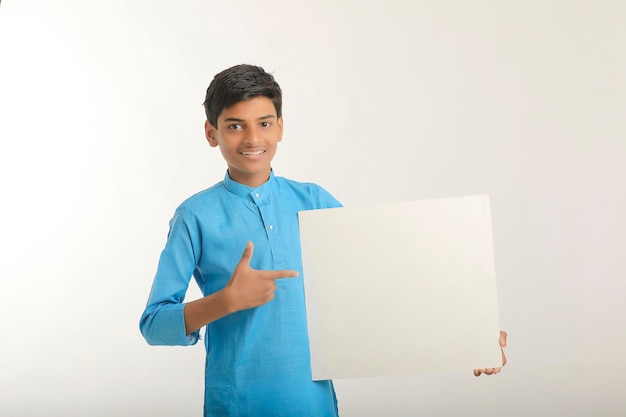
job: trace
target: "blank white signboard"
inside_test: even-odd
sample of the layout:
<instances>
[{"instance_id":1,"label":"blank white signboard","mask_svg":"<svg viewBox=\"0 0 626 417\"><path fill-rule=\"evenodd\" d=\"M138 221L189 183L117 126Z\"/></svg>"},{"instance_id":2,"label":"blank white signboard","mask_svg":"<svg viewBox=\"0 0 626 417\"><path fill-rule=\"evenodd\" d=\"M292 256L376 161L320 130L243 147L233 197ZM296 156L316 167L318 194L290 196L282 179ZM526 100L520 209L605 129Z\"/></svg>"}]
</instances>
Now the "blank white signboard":
<instances>
[{"instance_id":1,"label":"blank white signboard","mask_svg":"<svg viewBox=\"0 0 626 417\"><path fill-rule=\"evenodd\" d=\"M498 310L489 199L486 195L439 199L365 207L337 208L299 212L305 290L313 380L348 378L459 370L501 366Z\"/></svg>"}]
</instances>

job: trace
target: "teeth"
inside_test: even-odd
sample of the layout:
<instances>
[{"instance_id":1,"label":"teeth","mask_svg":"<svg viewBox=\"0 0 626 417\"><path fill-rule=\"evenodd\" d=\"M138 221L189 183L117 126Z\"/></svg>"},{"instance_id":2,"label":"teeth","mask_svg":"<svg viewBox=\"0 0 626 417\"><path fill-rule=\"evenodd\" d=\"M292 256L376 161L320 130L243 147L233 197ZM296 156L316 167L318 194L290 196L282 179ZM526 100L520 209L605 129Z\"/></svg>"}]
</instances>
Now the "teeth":
<instances>
[{"instance_id":1,"label":"teeth","mask_svg":"<svg viewBox=\"0 0 626 417\"><path fill-rule=\"evenodd\" d=\"M242 155L251 156L256 156L260 155L266 151L262 150L261 151L249 152L241 152Z\"/></svg>"}]
</instances>

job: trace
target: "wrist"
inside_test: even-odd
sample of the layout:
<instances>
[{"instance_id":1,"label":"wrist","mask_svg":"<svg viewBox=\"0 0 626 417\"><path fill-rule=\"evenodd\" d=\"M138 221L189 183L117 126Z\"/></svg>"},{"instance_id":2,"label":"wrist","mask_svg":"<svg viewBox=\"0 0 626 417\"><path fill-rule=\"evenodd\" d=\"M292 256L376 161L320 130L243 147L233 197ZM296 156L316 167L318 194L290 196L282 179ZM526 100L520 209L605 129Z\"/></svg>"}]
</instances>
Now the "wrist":
<instances>
[{"instance_id":1,"label":"wrist","mask_svg":"<svg viewBox=\"0 0 626 417\"><path fill-rule=\"evenodd\" d=\"M236 299L233 295L231 289L227 286L215 294L217 301L222 308L224 315L228 315L236 312L240 310L237 304Z\"/></svg>"}]
</instances>

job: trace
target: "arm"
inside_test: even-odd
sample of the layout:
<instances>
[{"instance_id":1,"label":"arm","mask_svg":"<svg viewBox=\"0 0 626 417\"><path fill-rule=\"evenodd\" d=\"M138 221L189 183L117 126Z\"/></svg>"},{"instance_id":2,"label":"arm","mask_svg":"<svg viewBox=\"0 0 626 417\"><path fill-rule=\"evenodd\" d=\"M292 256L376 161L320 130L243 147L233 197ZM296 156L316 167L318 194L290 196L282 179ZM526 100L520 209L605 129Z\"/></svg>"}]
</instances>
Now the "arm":
<instances>
[{"instance_id":1,"label":"arm","mask_svg":"<svg viewBox=\"0 0 626 417\"><path fill-rule=\"evenodd\" d=\"M231 277L225 288L215 293L186 304L184 308L184 319L187 336L191 334L207 324L219 319L231 313L256 307L267 303L273 299L276 288L275 279L281 278L298 277L298 271L280 270L273 271L252 269L250 263L254 248L252 242L247 242L244 252Z\"/></svg>"},{"instance_id":2,"label":"arm","mask_svg":"<svg viewBox=\"0 0 626 417\"><path fill-rule=\"evenodd\" d=\"M200 230L195 218L187 209L179 207L170 222L170 228L165 246L160 256L158 265L148 300L140 320L140 329L143 336L150 345L194 345L199 339L199 333L186 335L183 311L184 306L183 302L194 270L199 261L201 254L201 241Z\"/></svg>"},{"instance_id":3,"label":"arm","mask_svg":"<svg viewBox=\"0 0 626 417\"><path fill-rule=\"evenodd\" d=\"M489 375L493 375L497 374L501 371L502 367L496 368L488 368L474 369L474 375L477 377L484 373L484 374ZM502 366L504 366L507 362L503 349L507 344L507 333L504 331L500 331L500 337L499 342L501 347L502 357Z\"/></svg>"}]
</instances>

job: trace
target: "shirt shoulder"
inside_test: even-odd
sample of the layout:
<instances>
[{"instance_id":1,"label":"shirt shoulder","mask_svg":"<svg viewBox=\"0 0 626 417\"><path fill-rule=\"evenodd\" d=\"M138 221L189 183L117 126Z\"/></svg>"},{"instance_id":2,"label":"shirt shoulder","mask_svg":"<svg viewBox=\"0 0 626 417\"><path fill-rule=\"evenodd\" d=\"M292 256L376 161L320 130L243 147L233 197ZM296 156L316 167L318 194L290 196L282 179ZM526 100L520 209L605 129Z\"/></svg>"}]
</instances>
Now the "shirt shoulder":
<instances>
[{"instance_id":1,"label":"shirt shoulder","mask_svg":"<svg viewBox=\"0 0 626 417\"><path fill-rule=\"evenodd\" d=\"M276 177L278 192L285 193L292 193L302 200L307 202L311 209L315 209L341 207L341 203L329 192L324 188L316 183L308 182L302 182L289 179L282 177Z\"/></svg>"},{"instance_id":2,"label":"shirt shoulder","mask_svg":"<svg viewBox=\"0 0 626 417\"><path fill-rule=\"evenodd\" d=\"M213 205L218 200L225 198L228 194L227 189L224 187L223 180L206 189L198 192L185 199L178 207L178 209L184 209L192 212L204 208L208 205Z\"/></svg>"},{"instance_id":3,"label":"shirt shoulder","mask_svg":"<svg viewBox=\"0 0 626 417\"><path fill-rule=\"evenodd\" d=\"M197 229L201 224L210 223L218 223L222 221L226 218L226 207L230 206L228 199L233 197L224 187L223 182L219 182L208 188L192 195L178 205L170 222L171 227L176 223L184 224L186 228Z\"/></svg>"}]
</instances>

